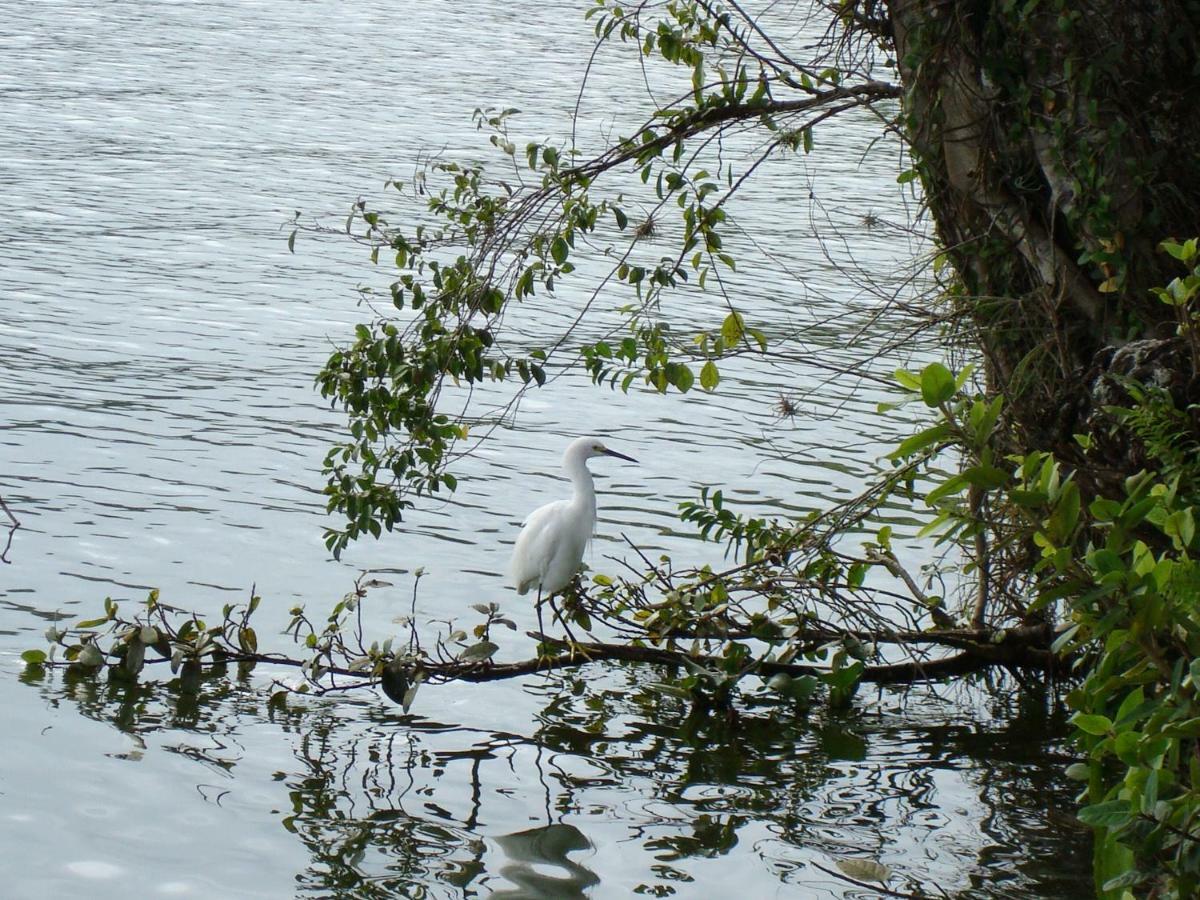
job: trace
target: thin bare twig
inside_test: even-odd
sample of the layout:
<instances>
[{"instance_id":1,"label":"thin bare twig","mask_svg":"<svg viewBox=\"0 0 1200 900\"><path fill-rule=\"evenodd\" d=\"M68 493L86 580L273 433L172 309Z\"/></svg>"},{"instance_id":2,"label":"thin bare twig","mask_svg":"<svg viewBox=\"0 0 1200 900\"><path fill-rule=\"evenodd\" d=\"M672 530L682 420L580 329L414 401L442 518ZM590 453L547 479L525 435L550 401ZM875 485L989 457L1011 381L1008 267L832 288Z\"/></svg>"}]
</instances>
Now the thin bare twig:
<instances>
[{"instance_id":1,"label":"thin bare twig","mask_svg":"<svg viewBox=\"0 0 1200 900\"><path fill-rule=\"evenodd\" d=\"M0 562L7 564L11 564L11 560L7 558L16 530L20 528L21 524L4 501L3 496L0 496L0 508L8 517L11 523L8 533L6 543L3 552L0 552Z\"/></svg>"}]
</instances>

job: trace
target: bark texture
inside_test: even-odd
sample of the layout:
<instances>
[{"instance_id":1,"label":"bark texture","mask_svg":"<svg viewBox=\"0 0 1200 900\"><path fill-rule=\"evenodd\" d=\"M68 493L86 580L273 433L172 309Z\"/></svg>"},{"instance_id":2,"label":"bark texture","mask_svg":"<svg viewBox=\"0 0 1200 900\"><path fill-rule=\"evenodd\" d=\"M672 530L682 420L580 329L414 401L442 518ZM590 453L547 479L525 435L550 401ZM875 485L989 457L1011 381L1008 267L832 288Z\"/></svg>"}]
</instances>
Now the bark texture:
<instances>
[{"instance_id":1,"label":"bark texture","mask_svg":"<svg viewBox=\"0 0 1200 900\"><path fill-rule=\"evenodd\" d=\"M945 0L887 0L887 36L894 44L904 86L904 126L915 155L939 237L962 279L960 302L983 350L995 388L1006 391L1033 447L1060 449L1091 412L1076 399L1089 393L1085 378L1129 341L1169 338L1176 328L1172 311L1148 291L1181 273L1176 262L1156 247L1166 237L1186 238L1200 232L1200 59L1200 1L1098 0L1081 5L1058 0L949 2ZM870 12L878 21L883 9L874 3ZM1194 372L1178 379L1191 386Z\"/></svg>"}]
</instances>

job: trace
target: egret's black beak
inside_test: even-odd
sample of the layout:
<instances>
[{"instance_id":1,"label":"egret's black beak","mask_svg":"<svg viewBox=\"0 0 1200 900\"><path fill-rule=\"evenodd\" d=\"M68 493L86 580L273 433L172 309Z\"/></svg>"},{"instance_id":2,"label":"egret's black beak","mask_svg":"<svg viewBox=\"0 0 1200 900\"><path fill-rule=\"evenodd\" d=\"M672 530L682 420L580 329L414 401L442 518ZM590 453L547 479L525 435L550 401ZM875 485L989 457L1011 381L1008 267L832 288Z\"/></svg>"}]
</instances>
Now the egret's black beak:
<instances>
[{"instance_id":1,"label":"egret's black beak","mask_svg":"<svg viewBox=\"0 0 1200 900\"><path fill-rule=\"evenodd\" d=\"M603 450L604 454L637 464L637 460L631 457L607 448Z\"/></svg>"}]
</instances>

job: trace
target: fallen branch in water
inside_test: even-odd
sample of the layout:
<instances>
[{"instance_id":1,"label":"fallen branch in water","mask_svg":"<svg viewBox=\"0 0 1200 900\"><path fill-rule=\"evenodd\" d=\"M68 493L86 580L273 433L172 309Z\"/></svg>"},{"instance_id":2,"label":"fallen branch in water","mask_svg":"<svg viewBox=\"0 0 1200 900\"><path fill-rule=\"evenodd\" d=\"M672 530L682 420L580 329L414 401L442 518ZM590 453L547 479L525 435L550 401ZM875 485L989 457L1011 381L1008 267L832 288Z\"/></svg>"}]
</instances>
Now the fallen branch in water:
<instances>
[{"instance_id":1,"label":"fallen branch in water","mask_svg":"<svg viewBox=\"0 0 1200 900\"><path fill-rule=\"evenodd\" d=\"M479 683L512 679L606 662L623 662L682 668L696 666L715 669L724 663L721 657L668 649L598 642L573 643L532 632L528 635L559 651L558 655L507 662L449 660L440 662L416 660L409 665L409 677L433 683L460 681ZM998 631L989 640L984 633L971 633L979 639L968 648L946 657L865 666L858 681L879 684L912 684L966 674L1000 665L1051 671L1061 662L1048 650L1051 633L1047 626L1027 626L1002 634ZM313 694L379 686L381 680L372 673L343 666L321 666L321 682L313 685ZM216 651L213 662L274 665L302 669L311 668L311 661L278 654ZM766 679L778 674L794 678L825 675L830 670L816 666L763 660L752 663L746 670ZM939 643L940 634L919 635L930 643ZM353 678L353 683L338 683L335 678ZM147 660L147 664L168 660Z\"/></svg>"},{"instance_id":2,"label":"fallen branch in water","mask_svg":"<svg viewBox=\"0 0 1200 900\"><path fill-rule=\"evenodd\" d=\"M682 667L689 664L715 668L723 663L723 658L711 655L693 655L682 651L622 644L591 642L573 644L543 635L543 642L563 649L565 654L546 659L537 658L505 663L448 663L421 666L433 679L479 682L500 680L559 669L574 668L601 661L617 661ZM1054 668L1055 658L1048 649L1050 632L1046 626L1030 626L995 643L982 641L950 657L865 666L859 680L864 682L883 684L912 683L959 675L997 665L1011 665L1045 670ZM810 675L819 675L829 670L816 666L763 660L754 664L754 672L766 677L782 674L795 678Z\"/></svg>"},{"instance_id":3,"label":"fallen branch in water","mask_svg":"<svg viewBox=\"0 0 1200 900\"><path fill-rule=\"evenodd\" d=\"M709 636L678 646L684 635L617 642L573 642L533 631L527 635L538 643L539 656L504 663L494 659L500 648L490 637L500 627L517 629L495 603L473 605L484 619L472 628L475 643L451 622L428 649L419 640L414 616L407 618L409 638L375 643L364 638L360 604L370 588L387 586L362 574L320 627L296 607L288 631L306 655L260 652L251 619L261 600L252 592L247 606L226 605L220 622L210 626L197 615L160 602L154 590L133 617L123 617L115 600L105 600L104 616L46 632L51 651L31 650L21 656L29 666L72 667L85 673L105 669L119 677L136 678L146 666L169 663L185 691L198 691L204 671L230 664L285 667L297 670L302 680L281 689L318 694L377 687L407 710L421 683L491 682L614 661L670 668L657 688L684 698L712 697L727 703L736 685L747 675L759 676L784 698L806 703L823 686L832 704L848 704L858 683L907 684L961 675L997 666L1053 671L1061 662L1050 649L1054 634L1050 625L1021 625L1009 629L957 628L927 631L906 630L834 629L822 624L794 628L785 640L745 635L742 644L727 636L715 646L722 652L706 652ZM884 663L879 645L903 649L910 659ZM939 647L956 651L946 656L930 656Z\"/></svg>"}]
</instances>

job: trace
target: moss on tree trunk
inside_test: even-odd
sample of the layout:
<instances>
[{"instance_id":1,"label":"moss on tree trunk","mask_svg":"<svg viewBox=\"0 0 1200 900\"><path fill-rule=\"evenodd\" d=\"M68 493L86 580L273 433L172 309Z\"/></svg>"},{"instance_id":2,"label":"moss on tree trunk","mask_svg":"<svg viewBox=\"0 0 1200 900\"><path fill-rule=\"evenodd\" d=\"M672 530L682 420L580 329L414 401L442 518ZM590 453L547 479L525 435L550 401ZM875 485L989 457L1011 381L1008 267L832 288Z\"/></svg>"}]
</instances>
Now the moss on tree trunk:
<instances>
[{"instance_id":1,"label":"moss on tree trunk","mask_svg":"<svg viewBox=\"0 0 1200 900\"><path fill-rule=\"evenodd\" d=\"M1200 68L1197 52L1200 3L1098 0L1085 6L1062 2L892 0L886 6L905 89L904 120L940 240L961 278L961 297L994 386L1007 392L1032 448L1062 449L1089 413L1086 401L1102 349L1136 340L1171 336L1174 316L1149 290L1179 274L1174 261L1156 249L1162 238L1200 232L1200 140L1195 139Z\"/></svg>"}]
</instances>

